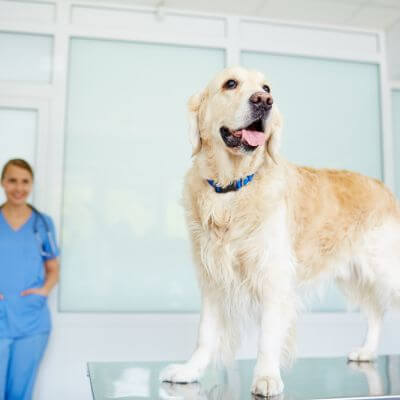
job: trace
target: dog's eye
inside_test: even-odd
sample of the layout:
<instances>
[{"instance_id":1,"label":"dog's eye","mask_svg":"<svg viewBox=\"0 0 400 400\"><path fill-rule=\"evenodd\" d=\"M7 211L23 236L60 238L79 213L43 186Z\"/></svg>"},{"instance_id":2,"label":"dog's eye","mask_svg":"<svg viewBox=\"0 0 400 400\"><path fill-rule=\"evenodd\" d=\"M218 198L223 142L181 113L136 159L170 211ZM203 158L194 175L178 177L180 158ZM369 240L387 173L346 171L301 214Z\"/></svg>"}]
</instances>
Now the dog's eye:
<instances>
[{"instance_id":1,"label":"dog's eye","mask_svg":"<svg viewBox=\"0 0 400 400\"><path fill-rule=\"evenodd\" d=\"M270 93L270 87L267 85L263 85L263 90L268 93Z\"/></svg>"},{"instance_id":2,"label":"dog's eye","mask_svg":"<svg viewBox=\"0 0 400 400\"><path fill-rule=\"evenodd\" d=\"M223 86L224 90L225 89L231 90L234 89L238 86L238 82L235 80L231 79L227 81L226 81Z\"/></svg>"}]
</instances>

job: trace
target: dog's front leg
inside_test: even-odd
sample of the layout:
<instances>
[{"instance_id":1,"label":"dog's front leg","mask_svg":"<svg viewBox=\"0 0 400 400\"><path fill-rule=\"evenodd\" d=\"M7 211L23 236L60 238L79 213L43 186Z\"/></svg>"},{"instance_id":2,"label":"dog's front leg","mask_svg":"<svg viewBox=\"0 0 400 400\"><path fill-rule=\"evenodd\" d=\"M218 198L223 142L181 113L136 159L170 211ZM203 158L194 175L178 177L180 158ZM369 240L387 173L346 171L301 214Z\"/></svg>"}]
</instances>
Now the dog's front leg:
<instances>
[{"instance_id":1,"label":"dog's front leg","mask_svg":"<svg viewBox=\"0 0 400 400\"><path fill-rule=\"evenodd\" d=\"M279 303L276 304L266 301L261 312L261 322L259 338L257 362L255 367L252 388L252 393L261 396L271 396L279 394L283 391L283 384L280 373L280 365L281 353L289 324L289 318L282 309Z\"/></svg>"},{"instance_id":2,"label":"dog's front leg","mask_svg":"<svg viewBox=\"0 0 400 400\"><path fill-rule=\"evenodd\" d=\"M172 364L168 366L161 372L160 379L167 382L183 383L194 382L200 378L208 365L218 346L220 338L219 336L220 324L218 307L212 303L207 295L203 294L201 316L198 337L197 347L189 360L183 364Z\"/></svg>"}]
</instances>

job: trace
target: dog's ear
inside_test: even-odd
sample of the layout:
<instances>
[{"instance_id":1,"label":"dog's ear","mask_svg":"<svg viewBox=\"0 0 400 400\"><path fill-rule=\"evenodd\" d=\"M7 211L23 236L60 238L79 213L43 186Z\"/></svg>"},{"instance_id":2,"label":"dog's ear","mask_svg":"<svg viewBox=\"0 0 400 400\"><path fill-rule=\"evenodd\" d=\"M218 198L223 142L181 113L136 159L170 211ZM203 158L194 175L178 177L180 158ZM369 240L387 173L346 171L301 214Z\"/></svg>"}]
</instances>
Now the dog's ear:
<instances>
[{"instance_id":1,"label":"dog's ear","mask_svg":"<svg viewBox=\"0 0 400 400\"><path fill-rule=\"evenodd\" d=\"M189 138L192 145L192 157L199 152L201 148L201 140L199 126L199 114L200 106L204 100L205 94L204 90L191 96L188 102L188 110L189 132Z\"/></svg>"},{"instance_id":2,"label":"dog's ear","mask_svg":"<svg viewBox=\"0 0 400 400\"><path fill-rule=\"evenodd\" d=\"M274 105L272 111L270 123L268 123L268 129L267 133L268 137L266 145L266 151L273 161L277 164L279 149L280 149L281 135L282 128L283 122L282 117L276 105Z\"/></svg>"}]
</instances>

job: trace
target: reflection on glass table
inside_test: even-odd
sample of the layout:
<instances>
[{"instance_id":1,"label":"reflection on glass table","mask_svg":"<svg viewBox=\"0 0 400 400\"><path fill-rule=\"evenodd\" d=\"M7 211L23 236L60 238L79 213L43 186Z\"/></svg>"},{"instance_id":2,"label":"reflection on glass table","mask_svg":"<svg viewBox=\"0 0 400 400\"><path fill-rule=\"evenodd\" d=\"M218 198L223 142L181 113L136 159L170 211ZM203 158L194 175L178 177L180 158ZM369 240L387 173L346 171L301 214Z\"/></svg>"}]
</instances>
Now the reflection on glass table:
<instances>
[{"instance_id":1,"label":"reflection on glass table","mask_svg":"<svg viewBox=\"0 0 400 400\"><path fill-rule=\"evenodd\" d=\"M236 400L259 399L250 393L252 375L255 360L242 360L236 362L232 367L225 369L215 369L209 368L201 381L189 384L175 384L164 382L159 382L160 371L170 362L88 362L88 371L94 400L118 399L131 400L147 399L162 400ZM284 394L274 397L278 400L290 400L356 398L387 398L400 399L400 355L380 356L374 363L367 363L347 362L346 358L324 358L298 359L291 368L283 373L283 380L285 384Z\"/></svg>"}]
</instances>

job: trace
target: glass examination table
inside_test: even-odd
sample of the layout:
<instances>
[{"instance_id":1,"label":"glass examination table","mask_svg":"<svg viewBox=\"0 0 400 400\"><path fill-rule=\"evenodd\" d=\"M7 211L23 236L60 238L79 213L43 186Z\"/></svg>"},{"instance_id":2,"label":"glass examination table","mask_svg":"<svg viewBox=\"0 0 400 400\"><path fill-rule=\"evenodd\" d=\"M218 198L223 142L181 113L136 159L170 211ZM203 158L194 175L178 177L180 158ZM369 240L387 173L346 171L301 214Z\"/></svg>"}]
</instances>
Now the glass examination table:
<instances>
[{"instance_id":1,"label":"glass examination table","mask_svg":"<svg viewBox=\"0 0 400 400\"><path fill-rule=\"evenodd\" d=\"M108 400L112 399L129 400L179 400L256 400L264 398L253 396L250 392L252 376L255 360L240 360L227 369L217 369L209 368L203 378L197 383L185 384L173 384L159 381L159 372L171 362L88 362L88 372L94 400ZM285 386L284 394L270 398L275 400L358 399L400 399L400 355L380 356L374 363L362 362L364 363L349 362L344 358L318 358L298 359L291 368L283 372L283 379Z\"/></svg>"}]
</instances>

